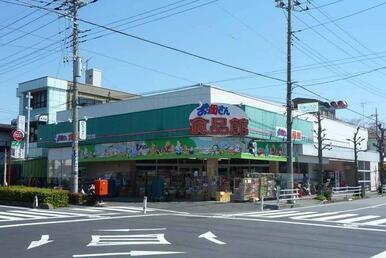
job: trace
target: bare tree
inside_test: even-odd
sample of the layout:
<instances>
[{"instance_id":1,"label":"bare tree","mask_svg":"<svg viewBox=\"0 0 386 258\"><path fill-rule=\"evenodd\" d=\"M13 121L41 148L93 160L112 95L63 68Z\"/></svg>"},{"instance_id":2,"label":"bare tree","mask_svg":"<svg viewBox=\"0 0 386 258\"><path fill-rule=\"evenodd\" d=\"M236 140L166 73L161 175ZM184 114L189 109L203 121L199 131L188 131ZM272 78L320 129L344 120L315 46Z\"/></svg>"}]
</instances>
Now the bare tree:
<instances>
[{"instance_id":1,"label":"bare tree","mask_svg":"<svg viewBox=\"0 0 386 258\"><path fill-rule=\"evenodd\" d=\"M346 139L354 144L354 163L355 161L354 168L354 175L355 185L358 186L359 186L358 173L358 153L360 152L364 152L367 150L365 149L359 149L359 148L364 140L366 139L358 135L360 129L359 125L352 139Z\"/></svg>"}]
</instances>

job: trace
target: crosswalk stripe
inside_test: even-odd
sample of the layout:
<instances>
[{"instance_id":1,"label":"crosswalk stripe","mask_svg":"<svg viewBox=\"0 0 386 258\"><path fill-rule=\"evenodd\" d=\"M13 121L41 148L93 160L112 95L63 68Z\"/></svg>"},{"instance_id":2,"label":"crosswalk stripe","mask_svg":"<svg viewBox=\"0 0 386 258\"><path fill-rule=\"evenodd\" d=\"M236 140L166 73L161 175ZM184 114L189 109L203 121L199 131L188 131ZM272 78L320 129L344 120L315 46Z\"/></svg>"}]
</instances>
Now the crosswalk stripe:
<instances>
[{"instance_id":1,"label":"crosswalk stripe","mask_svg":"<svg viewBox=\"0 0 386 258\"><path fill-rule=\"evenodd\" d=\"M138 211L137 210L133 211L135 210L124 210L120 208L105 207L103 208L95 208L99 210L114 211L122 212L133 213L138 213Z\"/></svg>"},{"instance_id":2,"label":"crosswalk stripe","mask_svg":"<svg viewBox=\"0 0 386 258\"><path fill-rule=\"evenodd\" d=\"M308 215L290 216L291 219L299 220L312 218L326 216L336 214L339 212L332 212L318 213L314 212L316 213Z\"/></svg>"},{"instance_id":3,"label":"crosswalk stripe","mask_svg":"<svg viewBox=\"0 0 386 258\"><path fill-rule=\"evenodd\" d=\"M301 214L298 210L296 213L286 214L281 214L275 215L265 216L263 217L270 218L276 218L289 217L293 215L298 215L300 214L305 215L309 214L313 214L316 212L301 212Z\"/></svg>"},{"instance_id":4,"label":"crosswalk stripe","mask_svg":"<svg viewBox=\"0 0 386 258\"><path fill-rule=\"evenodd\" d=\"M336 219L352 217L359 215L357 214L338 214L340 215L327 216L316 218L311 219L311 220L316 221L328 221Z\"/></svg>"},{"instance_id":5,"label":"crosswalk stripe","mask_svg":"<svg viewBox=\"0 0 386 258\"><path fill-rule=\"evenodd\" d=\"M376 226L386 223L386 218L382 218L384 219L373 220L373 221L362 223L365 225Z\"/></svg>"},{"instance_id":6,"label":"crosswalk stripe","mask_svg":"<svg viewBox=\"0 0 386 258\"><path fill-rule=\"evenodd\" d=\"M41 216L50 217L55 217L59 218L68 217L68 215L63 215L55 214L49 213L51 214L45 214L45 213L43 214L38 212L32 211L26 211L14 210L10 210L9 212L21 214L28 214Z\"/></svg>"},{"instance_id":7,"label":"crosswalk stripe","mask_svg":"<svg viewBox=\"0 0 386 258\"><path fill-rule=\"evenodd\" d=\"M295 211L285 211L279 212L268 214L267 213L265 214L258 213L254 214L246 215L248 217L262 217L271 218L275 218L275 216L283 216L281 215L287 216L293 214L299 213L301 211L297 211L293 210Z\"/></svg>"},{"instance_id":8,"label":"crosswalk stripe","mask_svg":"<svg viewBox=\"0 0 386 258\"><path fill-rule=\"evenodd\" d=\"M378 218L381 216L371 215L366 215L368 216L363 216L354 218L350 218L336 221L333 222L342 223L350 223L362 221L368 220L376 218Z\"/></svg>"},{"instance_id":9,"label":"crosswalk stripe","mask_svg":"<svg viewBox=\"0 0 386 258\"><path fill-rule=\"evenodd\" d=\"M4 217L13 217L21 219L25 218L40 219L45 217L33 215L27 214L21 214L10 212L0 212L0 215L4 215Z\"/></svg>"},{"instance_id":10,"label":"crosswalk stripe","mask_svg":"<svg viewBox=\"0 0 386 258\"><path fill-rule=\"evenodd\" d=\"M63 211L59 212L56 211L44 210L31 209L28 211L32 211L40 213L43 215L46 214L55 214L60 215L77 216L90 216L87 214L79 213L65 212L61 212Z\"/></svg>"},{"instance_id":11,"label":"crosswalk stripe","mask_svg":"<svg viewBox=\"0 0 386 258\"><path fill-rule=\"evenodd\" d=\"M123 206L110 206L113 208L119 208L125 210L134 210L140 212L144 211L143 210L143 207L127 206L129 207ZM153 211L155 210L151 208L147 208L147 211Z\"/></svg>"},{"instance_id":12,"label":"crosswalk stripe","mask_svg":"<svg viewBox=\"0 0 386 258\"><path fill-rule=\"evenodd\" d=\"M70 208L70 210L80 211L89 212L99 212L100 210L93 208Z\"/></svg>"}]
</instances>

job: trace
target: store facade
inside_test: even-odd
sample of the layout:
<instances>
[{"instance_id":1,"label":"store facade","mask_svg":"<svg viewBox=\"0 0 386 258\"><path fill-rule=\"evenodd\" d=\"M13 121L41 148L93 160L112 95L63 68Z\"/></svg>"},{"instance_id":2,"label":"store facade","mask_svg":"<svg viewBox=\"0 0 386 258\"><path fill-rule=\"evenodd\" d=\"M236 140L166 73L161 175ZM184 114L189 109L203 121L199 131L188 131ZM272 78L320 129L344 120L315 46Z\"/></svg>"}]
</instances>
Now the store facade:
<instances>
[{"instance_id":1,"label":"store facade","mask_svg":"<svg viewBox=\"0 0 386 258\"><path fill-rule=\"evenodd\" d=\"M80 142L80 185L86 184L96 178L101 177L110 179L112 194L117 195L141 196L146 195L161 199L164 192L168 193L168 199L180 198L210 200L216 191L234 191L238 179L248 177L252 174L266 175L273 179L286 181L290 177L284 176L286 159L285 136L285 114L270 111L250 105L208 101L197 104L189 104L110 115L87 119L87 139ZM53 182L62 183L70 179L71 136L71 125L68 121L62 123L47 125L41 128L41 146L49 148L48 178ZM294 159L296 165L296 151L302 144L312 144L312 122L295 119L293 133L295 154ZM105 104L105 108L109 108L109 104Z\"/></svg>"}]
</instances>

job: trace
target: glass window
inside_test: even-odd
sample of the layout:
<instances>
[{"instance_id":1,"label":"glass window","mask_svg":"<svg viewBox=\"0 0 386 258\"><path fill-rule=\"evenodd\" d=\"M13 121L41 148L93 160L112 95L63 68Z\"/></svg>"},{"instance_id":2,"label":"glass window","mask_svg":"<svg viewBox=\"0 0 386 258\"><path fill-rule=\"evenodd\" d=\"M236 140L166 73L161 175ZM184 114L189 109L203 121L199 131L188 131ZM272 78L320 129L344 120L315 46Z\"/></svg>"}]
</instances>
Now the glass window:
<instances>
[{"instance_id":1,"label":"glass window","mask_svg":"<svg viewBox=\"0 0 386 258\"><path fill-rule=\"evenodd\" d=\"M31 93L32 97L31 102L31 107L34 109L47 107L47 90L43 90L45 91L40 91Z\"/></svg>"}]
</instances>

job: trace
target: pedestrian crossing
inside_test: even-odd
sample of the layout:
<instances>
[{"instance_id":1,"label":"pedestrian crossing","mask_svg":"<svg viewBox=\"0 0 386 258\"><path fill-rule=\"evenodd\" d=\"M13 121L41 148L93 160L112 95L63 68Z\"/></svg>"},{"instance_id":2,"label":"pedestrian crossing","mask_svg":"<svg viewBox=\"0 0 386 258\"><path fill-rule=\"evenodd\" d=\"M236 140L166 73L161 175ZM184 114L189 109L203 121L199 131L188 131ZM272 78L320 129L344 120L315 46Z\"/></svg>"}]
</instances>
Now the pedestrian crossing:
<instances>
[{"instance_id":1,"label":"pedestrian crossing","mask_svg":"<svg viewBox=\"0 0 386 258\"><path fill-rule=\"evenodd\" d=\"M17 221L32 220L43 220L64 219L80 217L94 218L106 216L118 215L127 215L142 214L142 207L128 206L109 206L107 207L88 207L70 208L55 210L27 209L29 208L13 208L15 207L5 208L0 210L0 223ZM147 213L148 212L156 211L153 209L147 209Z\"/></svg>"},{"instance_id":2,"label":"pedestrian crossing","mask_svg":"<svg viewBox=\"0 0 386 258\"><path fill-rule=\"evenodd\" d=\"M371 226L386 227L386 219L378 215L364 215L353 213L346 212L342 211L330 212L302 211L304 210L272 210L274 211L255 212L240 214L234 214L233 217L253 218L260 219L286 219L302 221L323 222L348 225L353 224L360 226Z\"/></svg>"}]
</instances>

